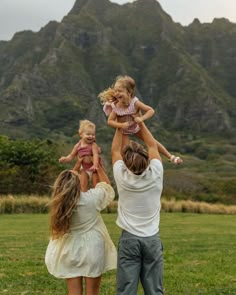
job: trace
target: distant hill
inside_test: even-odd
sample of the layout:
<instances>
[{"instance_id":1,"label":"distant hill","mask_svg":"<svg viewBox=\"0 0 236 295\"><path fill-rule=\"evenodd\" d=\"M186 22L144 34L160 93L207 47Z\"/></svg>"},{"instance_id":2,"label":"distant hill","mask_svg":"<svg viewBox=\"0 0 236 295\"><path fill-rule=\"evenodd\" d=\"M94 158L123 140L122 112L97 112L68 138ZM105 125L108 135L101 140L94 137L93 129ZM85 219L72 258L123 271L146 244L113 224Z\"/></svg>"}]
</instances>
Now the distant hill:
<instances>
[{"instance_id":1,"label":"distant hill","mask_svg":"<svg viewBox=\"0 0 236 295\"><path fill-rule=\"evenodd\" d=\"M128 74L135 78L137 85L137 96L156 109L156 115L149 123L157 134L159 129L177 133L183 131L192 134L215 134L220 136L233 133L235 129L235 109L236 86L234 82L236 71L236 26L225 19L216 19L210 24L201 24L197 19L186 28L175 22L164 11L156 0L140 0L124 5L118 5L107 0L77 0L73 8L68 15L64 17L61 23L51 22L37 33L26 31L15 34L10 42L0 42L0 100L1 104L0 115L0 132L14 138L55 136L59 134L70 136L77 130L79 120L86 117L101 127L106 123L96 94L110 85L118 74Z\"/></svg>"},{"instance_id":2,"label":"distant hill","mask_svg":"<svg viewBox=\"0 0 236 295\"><path fill-rule=\"evenodd\" d=\"M0 133L14 139L40 138L54 140L61 146L62 153L68 152L76 140L73 136L77 131L79 120L86 118L97 124L97 140L102 147L104 159L111 175L109 155L110 146L114 130L108 127L97 96L99 92L111 85L117 75L128 74L136 80L137 87L136 95L144 102L151 105L156 111L155 116L146 122L154 136L166 146L171 152L184 155L184 165L176 167L165 162L164 192L166 196L213 202L235 203L236 139L236 24L231 23L226 19L215 19L212 23L202 24L196 19L187 27L173 21L156 0L140 0L123 5L112 3L108 0L77 0L69 13L60 23L50 22L37 33L26 31L16 33L10 42L0 42Z\"/></svg>"}]
</instances>

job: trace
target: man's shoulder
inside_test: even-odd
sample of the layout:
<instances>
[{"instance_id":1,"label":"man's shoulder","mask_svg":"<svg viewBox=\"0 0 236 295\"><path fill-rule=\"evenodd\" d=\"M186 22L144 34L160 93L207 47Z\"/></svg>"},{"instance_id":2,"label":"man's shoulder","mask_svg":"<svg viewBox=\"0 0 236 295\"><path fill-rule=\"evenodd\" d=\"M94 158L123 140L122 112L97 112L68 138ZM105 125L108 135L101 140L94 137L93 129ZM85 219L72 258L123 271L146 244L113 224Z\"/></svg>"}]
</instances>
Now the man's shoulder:
<instances>
[{"instance_id":1,"label":"man's shoulder","mask_svg":"<svg viewBox=\"0 0 236 295\"><path fill-rule=\"evenodd\" d=\"M115 161L113 165L113 171L114 169L118 169L123 166L124 166L124 164L123 160L119 159Z\"/></svg>"},{"instance_id":2,"label":"man's shoulder","mask_svg":"<svg viewBox=\"0 0 236 295\"><path fill-rule=\"evenodd\" d=\"M155 159L150 160L150 168L155 171L159 174L159 173L163 173L163 167L162 162L158 159L155 158Z\"/></svg>"},{"instance_id":3,"label":"man's shoulder","mask_svg":"<svg viewBox=\"0 0 236 295\"><path fill-rule=\"evenodd\" d=\"M154 158L150 160L150 165L161 166L162 166L162 164L161 160L157 158Z\"/></svg>"}]
</instances>

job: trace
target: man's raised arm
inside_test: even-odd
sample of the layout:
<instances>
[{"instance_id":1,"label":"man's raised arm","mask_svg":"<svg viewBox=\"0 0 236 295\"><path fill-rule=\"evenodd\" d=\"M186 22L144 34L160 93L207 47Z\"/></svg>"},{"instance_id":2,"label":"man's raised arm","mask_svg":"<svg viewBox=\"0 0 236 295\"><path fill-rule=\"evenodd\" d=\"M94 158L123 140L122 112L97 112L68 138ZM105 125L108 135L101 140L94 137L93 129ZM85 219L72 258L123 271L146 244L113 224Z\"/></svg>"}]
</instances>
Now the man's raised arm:
<instances>
[{"instance_id":1,"label":"man's raised arm","mask_svg":"<svg viewBox=\"0 0 236 295\"><path fill-rule=\"evenodd\" d=\"M112 143L111 152L112 161L112 165L114 165L115 162L119 160L122 160L121 150L122 146L122 134L120 130L121 129L116 129L115 135L114 135Z\"/></svg>"},{"instance_id":2,"label":"man's raised arm","mask_svg":"<svg viewBox=\"0 0 236 295\"><path fill-rule=\"evenodd\" d=\"M162 161L159 153L156 140L154 138L144 123L141 123L140 126L140 130L143 140L146 145L148 150L149 157L150 161L152 159L158 159L161 161Z\"/></svg>"}]
</instances>

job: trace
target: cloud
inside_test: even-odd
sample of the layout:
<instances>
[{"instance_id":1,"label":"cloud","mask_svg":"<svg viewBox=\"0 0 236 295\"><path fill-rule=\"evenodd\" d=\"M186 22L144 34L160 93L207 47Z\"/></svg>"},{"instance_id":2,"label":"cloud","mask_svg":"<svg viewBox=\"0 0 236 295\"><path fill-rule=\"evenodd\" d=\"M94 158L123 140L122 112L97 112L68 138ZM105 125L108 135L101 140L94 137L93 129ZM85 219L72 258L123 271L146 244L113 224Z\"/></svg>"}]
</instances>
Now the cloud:
<instances>
[{"instance_id":1,"label":"cloud","mask_svg":"<svg viewBox=\"0 0 236 295\"><path fill-rule=\"evenodd\" d=\"M25 30L29 30L38 31L42 27L46 25L50 20L55 20L60 21L67 14L74 4L75 0L39 0L35 1L31 0L0 0L0 40L8 40L13 37L14 33L20 31Z\"/></svg>"}]
</instances>

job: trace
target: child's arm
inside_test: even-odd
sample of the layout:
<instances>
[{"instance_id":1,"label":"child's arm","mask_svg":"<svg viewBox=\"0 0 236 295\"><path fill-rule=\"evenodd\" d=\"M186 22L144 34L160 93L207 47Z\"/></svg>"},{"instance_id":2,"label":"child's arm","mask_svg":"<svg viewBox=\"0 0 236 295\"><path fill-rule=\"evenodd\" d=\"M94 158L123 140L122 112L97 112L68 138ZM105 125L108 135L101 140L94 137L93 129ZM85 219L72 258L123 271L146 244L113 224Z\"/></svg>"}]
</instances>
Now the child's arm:
<instances>
[{"instance_id":1,"label":"child's arm","mask_svg":"<svg viewBox=\"0 0 236 295\"><path fill-rule=\"evenodd\" d=\"M141 110L145 112L142 116L136 116L134 117L134 121L137 123L141 123L146 120L152 117L153 116L155 112L153 108L141 102L142 101L137 101L135 104L136 108L139 110Z\"/></svg>"},{"instance_id":2,"label":"child's arm","mask_svg":"<svg viewBox=\"0 0 236 295\"><path fill-rule=\"evenodd\" d=\"M108 118L108 125L114 128L128 129L127 128L129 127L130 123L128 122L119 122L117 121L117 117L114 111L112 111Z\"/></svg>"},{"instance_id":3,"label":"child's arm","mask_svg":"<svg viewBox=\"0 0 236 295\"><path fill-rule=\"evenodd\" d=\"M73 148L71 152L71 153L66 156L61 157L59 160L60 164L61 163L71 162L75 157L77 153L78 144L76 144Z\"/></svg>"}]
</instances>

